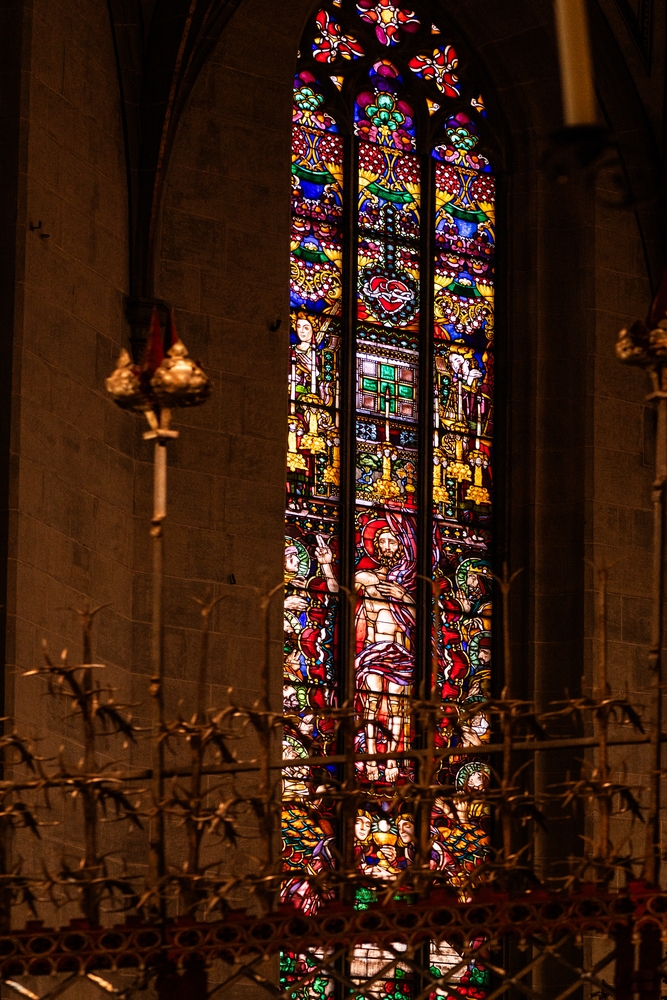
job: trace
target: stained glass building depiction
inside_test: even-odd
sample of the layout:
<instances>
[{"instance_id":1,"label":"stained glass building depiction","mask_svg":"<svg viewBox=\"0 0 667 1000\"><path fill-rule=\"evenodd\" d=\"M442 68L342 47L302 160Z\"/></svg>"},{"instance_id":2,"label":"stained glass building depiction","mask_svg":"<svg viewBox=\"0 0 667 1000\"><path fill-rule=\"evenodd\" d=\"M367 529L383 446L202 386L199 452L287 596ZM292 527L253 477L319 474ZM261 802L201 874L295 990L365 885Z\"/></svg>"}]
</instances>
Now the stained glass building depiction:
<instances>
[{"instance_id":1,"label":"stained glass building depiction","mask_svg":"<svg viewBox=\"0 0 667 1000\"><path fill-rule=\"evenodd\" d=\"M342 834L325 793L337 770L298 766L299 759L336 753L336 728L327 712L353 694L357 752L379 757L358 763L356 777L365 793L354 827L358 869L368 875L370 888L357 899L358 906L373 906L372 881L404 877L414 858L416 817L393 806L396 786L415 779L409 751L419 745L420 733L409 707L411 696L432 691L451 707L435 738L439 746L479 745L480 755L451 756L439 779L460 791L460 800L437 800L431 818L431 868L455 888L486 856L489 840L483 804L470 801L469 792L484 790L491 774L482 754L489 723L475 708L488 695L491 666L491 577L495 184L487 147L487 113L478 88L459 73L456 48L416 1L408 6L386 0L337 0L323 5L304 32L295 79L293 129L290 359L285 552L284 707L299 723L285 734L284 756L296 762L284 775L283 822L284 900L312 914L323 902L309 878L337 866ZM366 981L380 970L384 956L360 948L349 969L353 980ZM408 997L413 989L408 968L399 970L377 992ZM471 996L483 996L484 972L469 968L461 971ZM446 948L432 950L432 970L449 969L456 958ZM285 984L298 966L314 956L287 956L283 960ZM345 613L348 592L357 595L352 637ZM313 978L312 996L326 996L332 984Z\"/></svg>"}]
</instances>

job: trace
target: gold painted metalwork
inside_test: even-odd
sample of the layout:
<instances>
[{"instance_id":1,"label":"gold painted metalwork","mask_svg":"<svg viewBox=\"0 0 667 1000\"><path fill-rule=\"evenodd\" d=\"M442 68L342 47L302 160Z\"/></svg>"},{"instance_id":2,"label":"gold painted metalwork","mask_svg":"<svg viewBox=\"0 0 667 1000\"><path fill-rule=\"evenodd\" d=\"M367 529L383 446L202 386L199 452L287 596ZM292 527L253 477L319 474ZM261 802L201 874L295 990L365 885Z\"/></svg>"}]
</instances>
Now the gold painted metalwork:
<instances>
[{"instance_id":1,"label":"gold painted metalwork","mask_svg":"<svg viewBox=\"0 0 667 1000\"><path fill-rule=\"evenodd\" d=\"M173 409L178 408L198 406L206 402L211 392L211 382L201 368L191 357L180 339L169 349L167 357L153 375L150 382L151 388L160 405Z\"/></svg>"},{"instance_id":2,"label":"gold painted metalwork","mask_svg":"<svg viewBox=\"0 0 667 1000\"><path fill-rule=\"evenodd\" d=\"M105 381L106 389L119 407L137 412L142 412L153 407L154 403L145 393L140 380L140 369L134 364L127 350L122 348L115 371Z\"/></svg>"}]
</instances>

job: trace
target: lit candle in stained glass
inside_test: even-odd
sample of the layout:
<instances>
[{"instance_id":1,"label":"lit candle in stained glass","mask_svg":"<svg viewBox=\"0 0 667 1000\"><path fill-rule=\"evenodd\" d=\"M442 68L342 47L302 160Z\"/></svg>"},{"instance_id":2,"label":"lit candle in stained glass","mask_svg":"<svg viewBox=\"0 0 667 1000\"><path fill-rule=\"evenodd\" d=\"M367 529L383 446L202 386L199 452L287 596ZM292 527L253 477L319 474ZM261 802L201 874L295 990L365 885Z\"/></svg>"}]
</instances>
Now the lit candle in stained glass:
<instances>
[{"instance_id":1,"label":"lit candle in stained glass","mask_svg":"<svg viewBox=\"0 0 667 1000\"><path fill-rule=\"evenodd\" d=\"M385 431L386 441L390 443L390 411L391 393L388 385L385 391L385 410L386 426Z\"/></svg>"},{"instance_id":2,"label":"lit candle in stained glass","mask_svg":"<svg viewBox=\"0 0 667 1000\"><path fill-rule=\"evenodd\" d=\"M311 349L311 393L316 396L317 393L317 361L316 346L313 342Z\"/></svg>"}]
</instances>

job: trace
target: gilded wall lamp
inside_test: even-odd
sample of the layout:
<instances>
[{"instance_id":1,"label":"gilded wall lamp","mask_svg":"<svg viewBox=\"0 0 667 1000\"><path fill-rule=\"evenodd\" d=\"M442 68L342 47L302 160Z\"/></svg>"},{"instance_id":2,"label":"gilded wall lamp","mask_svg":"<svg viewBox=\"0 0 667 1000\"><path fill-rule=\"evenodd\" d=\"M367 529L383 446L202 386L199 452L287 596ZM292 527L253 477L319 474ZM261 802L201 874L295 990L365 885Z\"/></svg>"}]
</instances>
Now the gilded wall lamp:
<instances>
[{"instance_id":1,"label":"gilded wall lamp","mask_svg":"<svg viewBox=\"0 0 667 1000\"><path fill-rule=\"evenodd\" d=\"M208 399L212 385L202 369L188 354L186 347L177 335L172 313L169 318L168 329L169 348L165 357L163 335L157 308L153 308L150 330L141 365L134 364L128 352L122 349L115 372L106 380L106 389L120 408L145 415L150 429L143 434L144 440L154 442L154 498L151 531L153 555L152 631L151 636L151 693L153 697L154 730L152 771L155 814L151 827L150 848L152 885L157 886L166 873L163 811L157 807L163 799L164 745L161 735L164 721L163 601L164 597L164 526L167 510L167 444L179 437L179 432L170 427L173 410L201 405Z\"/></svg>"}]
</instances>

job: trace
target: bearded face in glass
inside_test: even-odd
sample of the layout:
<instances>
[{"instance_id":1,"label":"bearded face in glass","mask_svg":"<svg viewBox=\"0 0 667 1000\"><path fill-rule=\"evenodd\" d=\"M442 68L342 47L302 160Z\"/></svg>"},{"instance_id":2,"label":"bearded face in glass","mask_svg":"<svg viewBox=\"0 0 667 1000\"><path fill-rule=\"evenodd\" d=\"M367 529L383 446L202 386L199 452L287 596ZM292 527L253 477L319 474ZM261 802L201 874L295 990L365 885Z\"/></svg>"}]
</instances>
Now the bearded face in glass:
<instances>
[{"instance_id":1,"label":"bearded face in glass","mask_svg":"<svg viewBox=\"0 0 667 1000\"><path fill-rule=\"evenodd\" d=\"M397 565L403 557L403 545L389 528L378 531L374 540L374 551L376 558L381 566L390 569Z\"/></svg>"}]
</instances>

